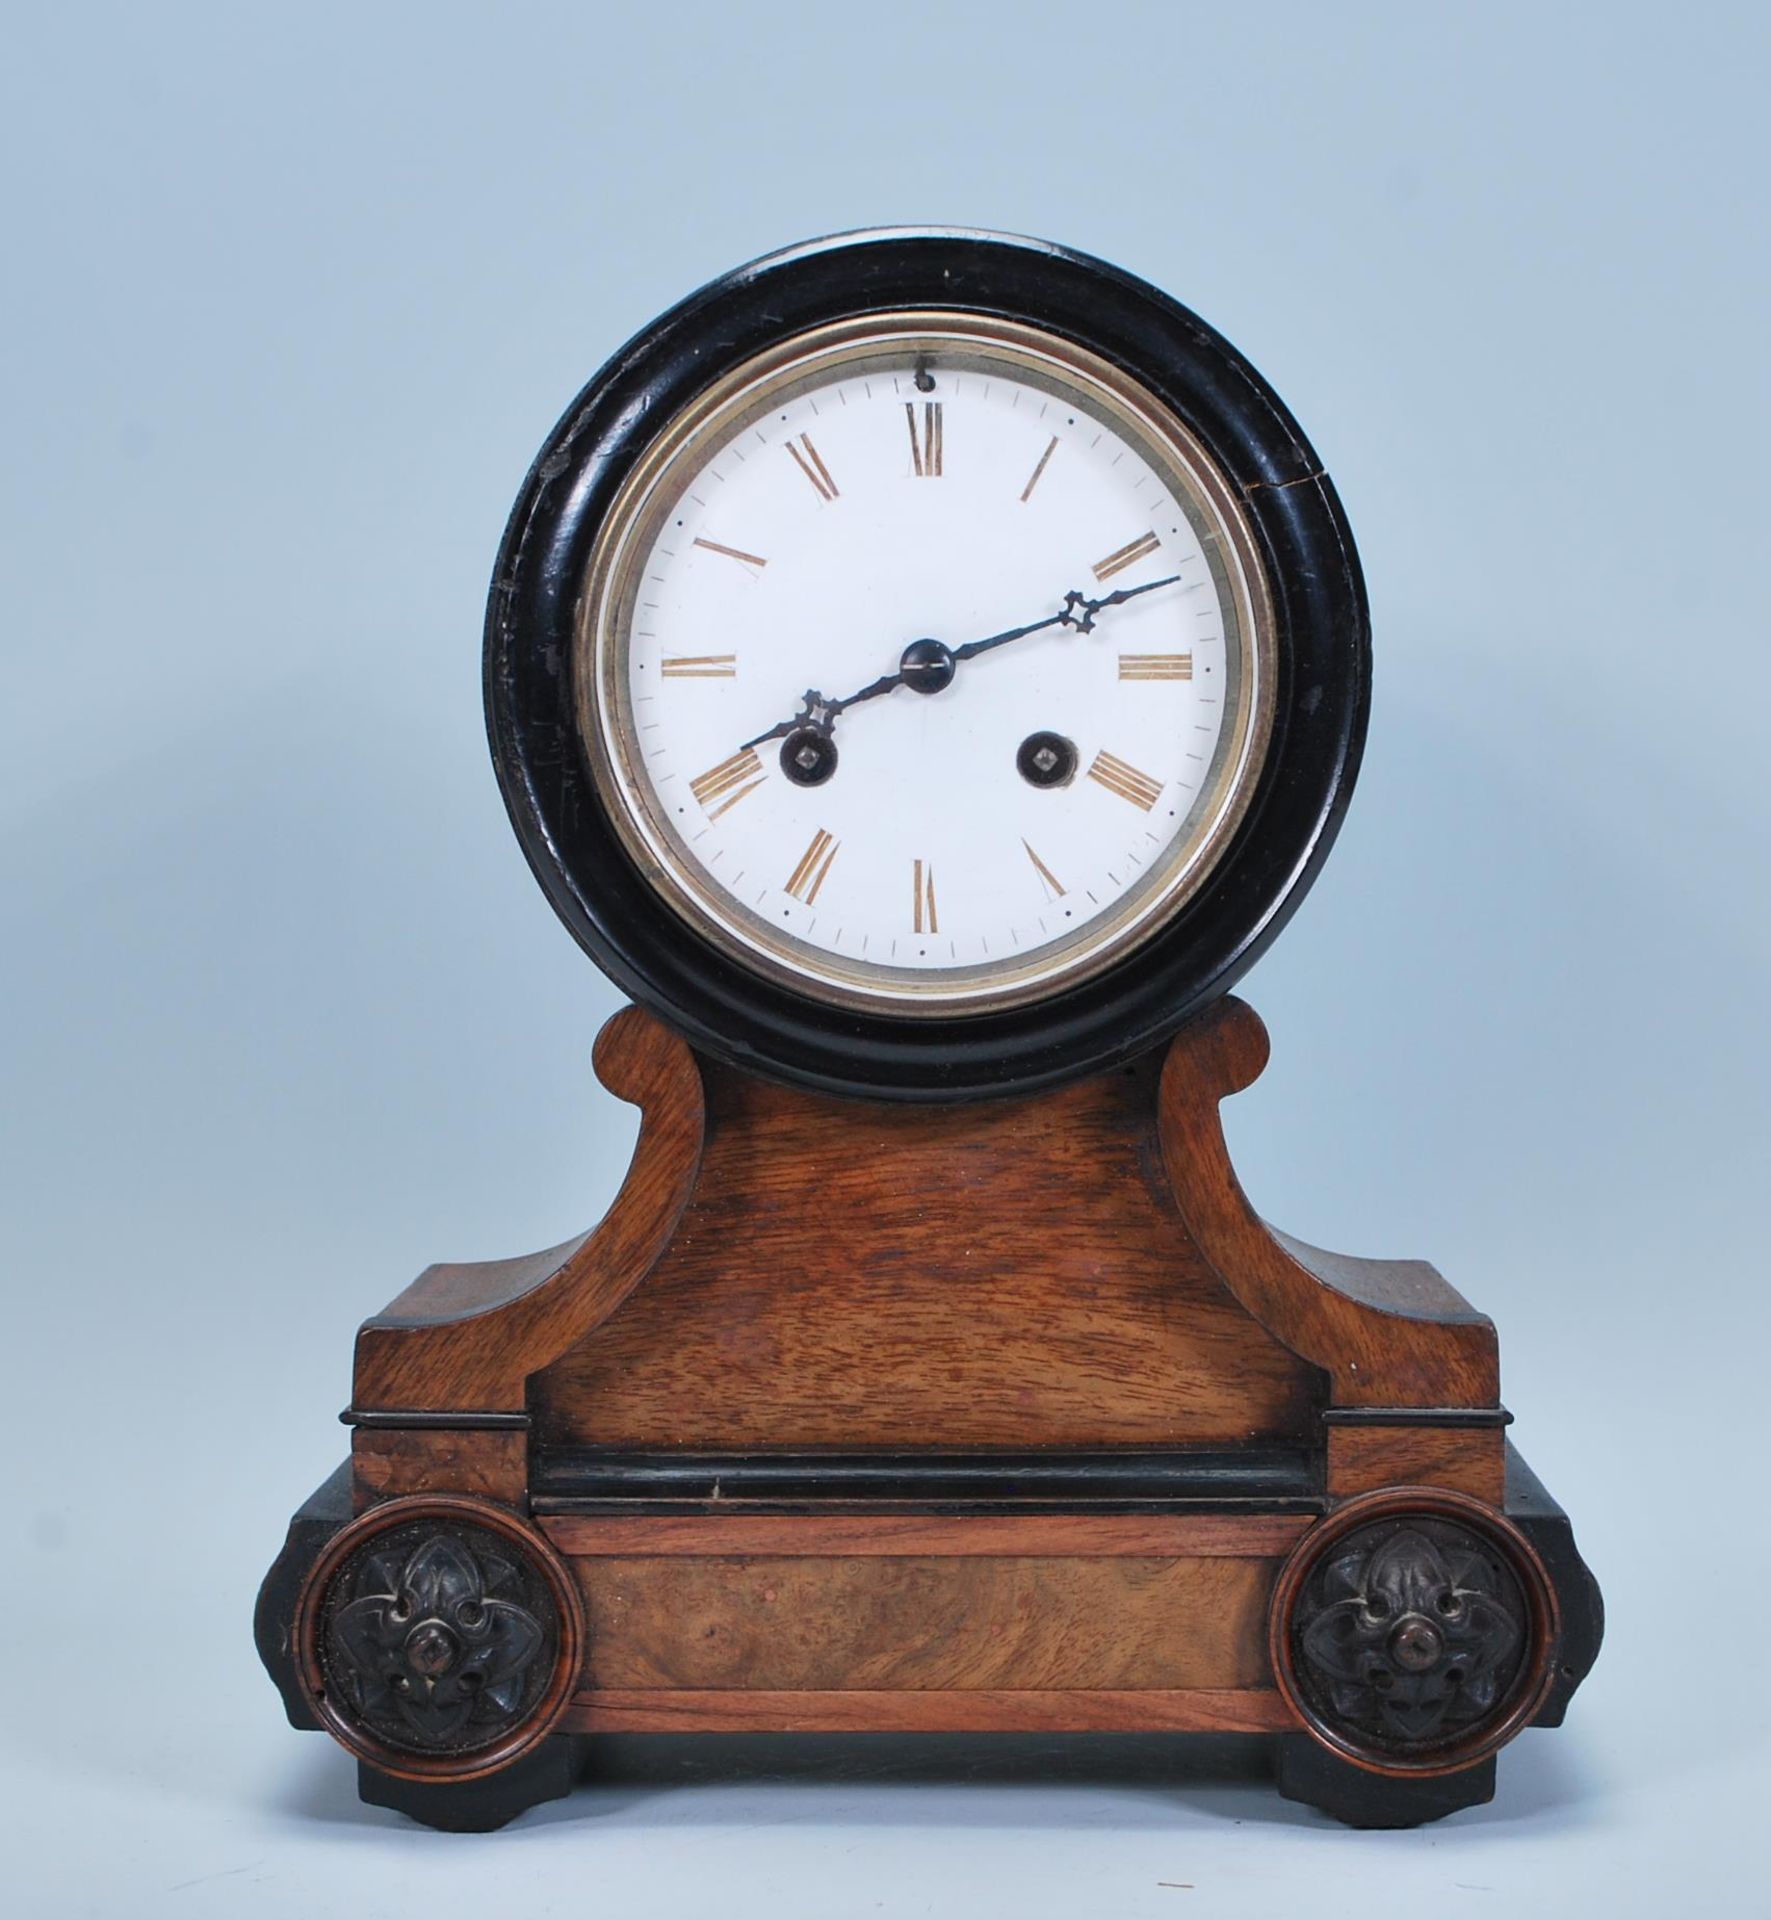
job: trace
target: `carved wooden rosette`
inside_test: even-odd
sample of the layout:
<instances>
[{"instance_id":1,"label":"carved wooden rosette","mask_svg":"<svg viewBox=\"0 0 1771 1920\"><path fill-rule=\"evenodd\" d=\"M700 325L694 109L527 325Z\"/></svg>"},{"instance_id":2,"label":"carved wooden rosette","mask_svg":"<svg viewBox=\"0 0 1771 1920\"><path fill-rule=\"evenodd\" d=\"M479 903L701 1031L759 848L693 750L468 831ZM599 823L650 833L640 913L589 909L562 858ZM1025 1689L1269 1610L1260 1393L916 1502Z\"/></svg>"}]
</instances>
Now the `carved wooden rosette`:
<instances>
[{"instance_id":1,"label":"carved wooden rosette","mask_svg":"<svg viewBox=\"0 0 1771 1920\"><path fill-rule=\"evenodd\" d=\"M1553 1681L1561 1628L1556 1593L1541 1559L1520 1531L1486 1504L1445 1489L1403 1486L1348 1500L1299 1541L1274 1587L1269 1614L1269 1658L1282 1695L1311 1734L1334 1753L1373 1773L1432 1778L1470 1767L1502 1746L1538 1714Z\"/></svg>"},{"instance_id":2,"label":"carved wooden rosette","mask_svg":"<svg viewBox=\"0 0 1771 1920\"><path fill-rule=\"evenodd\" d=\"M412 1780L469 1781L508 1767L555 1728L569 1699L583 1657L584 1626L577 1588L546 1541L513 1515L484 1501L446 1496L393 1499L360 1516L334 1536L309 1572L299 1601L294 1641L302 1691L315 1716L353 1753L389 1774Z\"/></svg>"}]
</instances>

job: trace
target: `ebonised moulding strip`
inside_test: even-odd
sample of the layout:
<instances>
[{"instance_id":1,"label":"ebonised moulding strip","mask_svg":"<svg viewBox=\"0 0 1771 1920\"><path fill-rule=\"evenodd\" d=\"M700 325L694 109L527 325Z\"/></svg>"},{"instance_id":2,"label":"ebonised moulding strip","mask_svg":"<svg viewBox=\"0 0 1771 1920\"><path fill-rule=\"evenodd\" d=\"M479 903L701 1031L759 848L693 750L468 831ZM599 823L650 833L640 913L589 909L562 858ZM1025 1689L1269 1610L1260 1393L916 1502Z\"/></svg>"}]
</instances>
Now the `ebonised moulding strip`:
<instances>
[{"instance_id":1,"label":"ebonised moulding strip","mask_svg":"<svg viewBox=\"0 0 1771 1920\"><path fill-rule=\"evenodd\" d=\"M1323 1409L1319 1416L1324 1425L1417 1426L1472 1428L1505 1427L1513 1423L1513 1415L1504 1407L1481 1408L1431 1407L1336 1406Z\"/></svg>"},{"instance_id":2,"label":"ebonised moulding strip","mask_svg":"<svg viewBox=\"0 0 1771 1920\"><path fill-rule=\"evenodd\" d=\"M572 1452L544 1455L534 1466L531 1490L536 1512L565 1512L605 1503L867 1501L971 1503L1011 1502L1020 1509L1035 1501L1247 1503L1269 1509L1277 1502L1318 1503L1322 1492L1318 1462L1302 1449L1253 1449L1244 1452L923 1454L753 1454Z\"/></svg>"},{"instance_id":3,"label":"ebonised moulding strip","mask_svg":"<svg viewBox=\"0 0 1771 1920\"><path fill-rule=\"evenodd\" d=\"M1225 1518L1316 1516L1326 1509L1325 1496L1319 1494L1236 1499L1155 1497L1115 1499L1089 1495L1036 1498L1007 1497L963 1499L932 1497L907 1499L865 1494L811 1499L761 1498L595 1499L534 1495L528 1505L536 1517L657 1519L673 1515L712 1515L858 1517L926 1516L950 1519L1013 1515L1033 1518L1090 1514L1105 1516L1148 1516L1210 1513Z\"/></svg>"},{"instance_id":4,"label":"ebonised moulding strip","mask_svg":"<svg viewBox=\"0 0 1771 1920\"><path fill-rule=\"evenodd\" d=\"M528 1429L529 1415L522 1411L470 1410L362 1409L347 1407L338 1415L342 1424L369 1428L440 1430Z\"/></svg>"}]
</instances>

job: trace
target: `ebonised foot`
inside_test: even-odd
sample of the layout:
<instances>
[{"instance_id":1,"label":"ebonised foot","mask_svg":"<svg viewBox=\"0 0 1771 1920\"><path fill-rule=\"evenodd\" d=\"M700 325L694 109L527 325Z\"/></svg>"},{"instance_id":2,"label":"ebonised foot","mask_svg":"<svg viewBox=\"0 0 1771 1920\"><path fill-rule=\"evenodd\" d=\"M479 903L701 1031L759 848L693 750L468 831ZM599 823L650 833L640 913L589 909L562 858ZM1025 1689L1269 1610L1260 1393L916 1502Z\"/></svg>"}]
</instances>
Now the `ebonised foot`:
<instances>
[{"instance_id":1,"label":"ebonised foot","mask_svg":"<svg viewBox=\"0 0 1771 1920\"><path fill-rule=\"evenodd\" d=\"M458 1832L485 1832L499 1829L535 1805L565 1797L571 1792L581 1769L583 1741L575 1736L555 1736L545 1739L506 1768L480 1779L461 1782L415 1782L384 1773L364 1761L359 1761L359 1796L364 1803L391 1809L435 1830Z\"/></svg>"},{"instance_id":2,"label":"ebonised foot","mask_svg":"<svg viewBox=\"0 0 1771 1920\"><path fill-rule=\"evenodd\" d=\"M1276 1787L1283 1798L1316 1808L1348 1826L1366 1829L1411 1828L1493 1800L1496 1781L1496 1758L1492 1755L1454 1773L1435 1777L1404 1779L1378 1774L1332 1755L1308 1735L1282 1736L1277 1742Z\"/></svg>"}]
</instances>

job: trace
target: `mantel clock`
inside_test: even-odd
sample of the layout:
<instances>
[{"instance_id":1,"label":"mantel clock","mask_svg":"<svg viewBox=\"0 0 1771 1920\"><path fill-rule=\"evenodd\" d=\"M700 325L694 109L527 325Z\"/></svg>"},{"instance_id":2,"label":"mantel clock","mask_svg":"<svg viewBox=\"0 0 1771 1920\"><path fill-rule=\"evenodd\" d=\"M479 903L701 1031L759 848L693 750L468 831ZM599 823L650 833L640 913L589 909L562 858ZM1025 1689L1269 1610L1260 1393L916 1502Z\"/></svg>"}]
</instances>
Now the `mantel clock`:
<instances>
[{"instance_id":1,"label":"mantel clock","mask_svg":"<svg viewBox=\"0 0 1771 1920\"><path fill-rule=\"evenodd\" d=\"M328 1728L358 1760L364 1797L442 1827L487 1827L569 1787L586 1744L613 1732L1235 1732L1271 1735L1280 1790L1358 1824L1413 1824L1490 1797L1498 1748L1524 1726L1555 1724L1598 1649L1600 1601L1563 1516L1506 1441L1494 1328L1424 1263L1356 1260L1305 1247L1254 1215L1227 1160L1217 1107L1262 1070L1265 1031L1229 990L1283 927L1327 855L1352 788L1367 721L1370 632L1355 548L1331 482L1278 396L1228 343L1172 299L1093 258L991 233L895 230L815 243L746 266L683 302L624 347L569 408L523 484L496 566L486 627L485 692L494 763L519 840L566 928L634 1001L601 1034L597 1072L643 1115L629 1176L599 1227L539 1256L430 1269L358 1333L348 1461L297 1515L259 1601L260 1647L296 1724Z\"/></svg>"}]
</instances>

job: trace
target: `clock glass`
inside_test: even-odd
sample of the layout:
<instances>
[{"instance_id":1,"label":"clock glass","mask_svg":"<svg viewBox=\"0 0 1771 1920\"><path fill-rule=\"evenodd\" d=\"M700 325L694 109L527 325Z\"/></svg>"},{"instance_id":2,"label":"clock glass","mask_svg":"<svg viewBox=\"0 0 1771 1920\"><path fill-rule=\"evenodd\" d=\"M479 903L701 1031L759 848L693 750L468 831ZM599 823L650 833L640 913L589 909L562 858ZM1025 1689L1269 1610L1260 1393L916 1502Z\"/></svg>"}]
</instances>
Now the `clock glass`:
<instances>
[{"instance_id":1,"label":"clock glass","mask_svg":"<svg viewBox=\"0 0 1771 1920\"><path fill-rule=\"evenodd\" d=\"M629 854L674 910L728 955L820 999L890 1013L1006 1007L1048 994L1107 966L1175 916L1224 854L1257 781L1270 733L1275 674L1270 597L1237 498L1197 439L1133 380L1098 356L1028 325L969 314L926 311L861 317L803 332L720 380L655 436L600 526L580 598L573 674L578 726L599 794Z\"/></svg>"}]
</instances>

